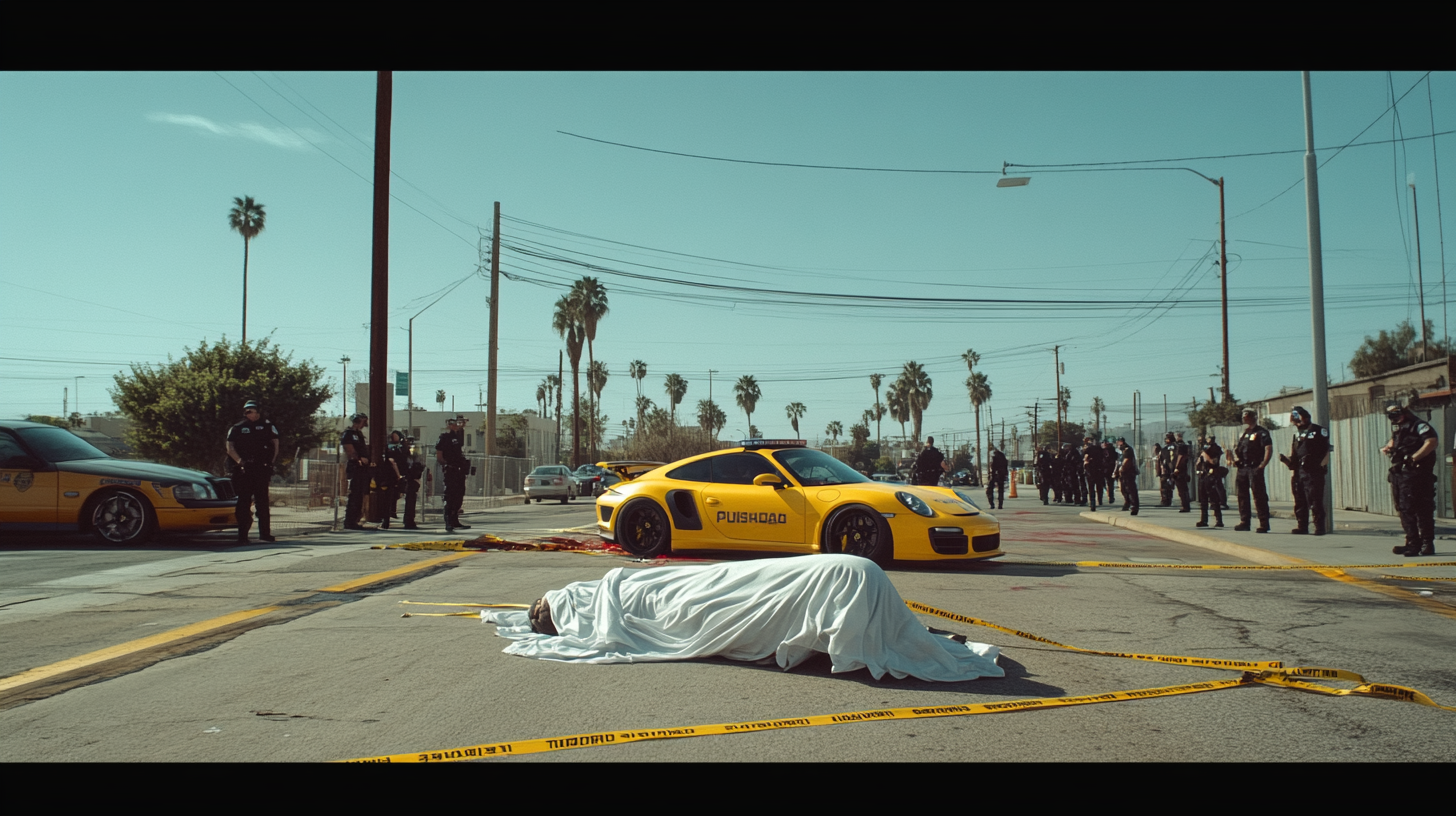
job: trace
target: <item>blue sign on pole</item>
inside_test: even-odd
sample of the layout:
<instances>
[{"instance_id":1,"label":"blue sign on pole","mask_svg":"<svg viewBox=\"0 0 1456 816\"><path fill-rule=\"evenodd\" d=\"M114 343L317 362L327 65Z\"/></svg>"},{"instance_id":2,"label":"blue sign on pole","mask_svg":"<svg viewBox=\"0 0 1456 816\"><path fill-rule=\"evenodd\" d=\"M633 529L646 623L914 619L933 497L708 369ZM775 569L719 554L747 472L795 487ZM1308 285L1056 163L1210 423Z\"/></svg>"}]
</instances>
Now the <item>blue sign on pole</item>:
<instances>
[{"instance_id":1,"label":"blue sign on pole","mask_svg":"<svg viewBox=\"0 0 1456 816\"><path fill-rule=\"evenodd\" d=\"M405 371L396 371L396 383L395 396L408 396L409 392L409 372Z\"/></svg>"}]
</instances>

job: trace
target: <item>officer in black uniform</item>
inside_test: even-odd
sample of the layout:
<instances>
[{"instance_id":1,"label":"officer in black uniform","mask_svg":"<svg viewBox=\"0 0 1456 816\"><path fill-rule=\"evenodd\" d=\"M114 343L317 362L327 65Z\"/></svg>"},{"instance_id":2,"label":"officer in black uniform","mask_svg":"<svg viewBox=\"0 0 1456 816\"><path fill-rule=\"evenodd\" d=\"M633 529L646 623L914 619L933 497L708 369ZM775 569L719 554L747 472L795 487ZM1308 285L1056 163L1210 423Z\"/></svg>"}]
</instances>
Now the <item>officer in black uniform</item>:
<instances>
[{"instance_id":1,"label":"officer in black uniform","mask_svg":"<svg viewBox=\"0 0 1456 816\"><path fill-rule=\"evenodd\" d=\"M1269 511L1267 487L1265 480L1265 469L1272 456L1272 440L1267 430L1257 425L1257 412L1247 408L1242 415L1244 423L1236 448L1227 452L1230 463L1237 466L1236 486L1240 523L1233 528L1238 531L1248 531L1251 527L1251 517L1256 511L1259 523L1256 533L1267 533L1269 529ZM1252 491L1254 507L1250 508L1250 495Z\"/></svg>"},{"instance_id":2,"label":"officer in black uniform","mask_svg":"<svg viewBox=\"0 0 1456 816\"><path fill-rule=\"evenodd\" d=\"M1182 432L1177 432L1174 444L1175 450L1173 477L1181 506L1180 512L1185 513L1191 512L1190 484L1191 480L1190 468L1193 463L1194 454L1190 445L1184 441Z\"/></svg>"},{"instance_id":3,"label":"officer in black uniform","mask_svg":"<svg viewBox=\"0 0 1456 816\"><path fill-rule=\"evenodd\" d=\"M245 418L231 427L226 435L226 447L232 479L237 496L235 513L238 524L238 543L246 543L252 523L251 505L256 505L260 541L276 542L271 533L268 487L279 450L279 433L271 421L262 418L259 403L249 400L244 407Z\"/></svg>"},{"instance_id":4,"label":"officer in black uniform","mask_svg":"<svg viewBox=\"0 0 1456 816\"><path fill-rule=\"evenodd\" d=\"M1170 432L1165 433L1163 446L1155 446L1155 452L1156 470L1159 482L1161 507L1170 507L1172 503L1174 484L1174 472L1176 457L1176 448L1174 444L1174 434Z\"/></svg>"},{"instance_id":5,"label":"officer in black uniform","mask_svg":"<svg viewBox=\"0 0 1456 816\"><path fill-rule=\"evenodd\" d=\"M349 492L344 521L344 530L372 530L376 528L360 524L364 499L369 490L372 476L369 455L369 447L363 431L368 425L368 416L363 413L356 413L350 417L351 427L344 430L340 440L340 446L347 460L347 475L349 483Z\"/></svg>"},{"instance_id":6,"label":"officer in black uniform","mask_svg":"<svg viewBox=\"0 0 1456 816\"><path fill-rule=\"evenodd\" d=\"M912 468L912 483L918 485L926 485L933 486L937 485L942 474L949 471L949 466L945 463L943 453L933 446L934 437L927 437L925 448L919 454Z\"/></svg>"},{"instance_id":7,"label":"officer in black uniform","mask_svg":"<svg viewBox=\"0 0 1456 816\"><path fill-rule=\"evenodd\" d=\"M1048 504L1048 497L1055 481L1056 460L1049 443L1043 446L1037 454L1035 465L1040 496L1044 506Z\"/></svg>"},{"instance_id":8,"label":"officer in black uniform","mask_svg":"<svg viewBox=\"0 0 1456 816\"><path fill-rule=\"evenodd\" d=\"M464 524L459 517L463 504L466 476L469 470L469 461L464 452L464 418L456 416L447 420L447 430L440 436L436 446L436 459L443 467L444 495L445 502L444 511L446 533L452 532L456 529L469 529L470 525Z\"/></svg>"},{"instance_id":9,"label":"officer in black uniform","mask_svg":"<svg viewBox=\"0 0 1456 816\"><path fill-rule=\"evenodd\" d=\"M1106 489L1106 504L1111 505L1116 501L1115 474L1118 458L1117 452L1110 441L1104 440L1101 444L1101 454L1102 470L1098 473Z\"/></svg>"},{"instance_id":10,"label":"officer in black uniform","mask_svg":"<svg viewBox=\"0 0 1456 816\"><path fill-rule=\"evenodd\" d=\"M1139 494L1137 484L1137 479L1139 472L1135 450L1127 444L1125 438L1119 437L1117 441L1120 456L1116 470L1124 500L1122 510L1131 510L1131 515L1137 515L1139 508Z\"/></svg>"},{"instance_id":11,"label":"officer in black uniform","mask_svg":"<svg viewBox=\"0 0 1456 816\"><path fill-rule=\"evenodd\" d=\"M1294 509L1297 525L1290 533L1294 534L1307 534L1313 517L1313 535L1320 536L1325 534L1326 509L1324 504L1325 476L1331 447L1327 429L1311 422L1311 414L1303 407L1297 406L1291 410L1291 422L1296 428L1290 456L1280 455L1281 461L1293 471L1291 487L1294 498Z\"/></svg>"},{"instance_id":12,"label":"officer in black uniform","mask_svg":"<svg viewBox=\"0 0 1456 816\"><path fill-rule=\"evenodd\" d=\"M1101 496L1101 480L1100 475L1102 468L1100 449L1091 437L1084 437L1084 445L1081 451L1082 463L1082 477L1087 503L1091 512L1095 512Z\"/></svg>"},{"instance_id":13,"label":"officer in black uniform","mask_svg":"<svg viewBox=\"0 0 1456 816\"><path fill-rule=\"evenodd\" d=\"M381 467L376 469L376 484L385 490L385 509L380 529L389 529L391 520L397 517L397 504L399 496L404 491L409 467L408 452L402 432L396 430L391 432L384 451L384 459ZM413 526L413 508L407 500L407 529Z\"/></svg>"},{"instance_id":14,"label":"officer in black uniform","mask_svg":"<svg viewBox=\"0 0 1456 816\"><path fill-rule=\"evenodd\" d=\"M1201 520L1194 526L1199 527L1208 527L1209 507L1213 507L1216 528L1224 527L1222 519L1222 482L1228 471L1222 466L1223 451L1211 435L1203 436L1199 455L1195 465L1195 470L1199 477L1199 496L1201 508Z\"/></svg>"},{"instance_id":15,"label":"officer in black uniform","mask_svg":"<svg viewBox=\"0 0 1456 816\"><path fill-rule=\"evenodd\" d=\"M390 516L394 517L398 497L401 493L405 500L403 528L407 530L419 529L416 523L416 512L420 479L423 472L423 465L413 460L411 453L413 440L396 430L391 435L391 440L385 451L386 457L399 477L388 496Z\"/></svg>"},{"instance_id":16,"label":"officer in black uniform","mask_svg":"<svg viewBox=\"0 0 1456 816\"><path fill-rule=\"evenodd\" d=\"M1005 487L1009 477L1008 461L1004 454L992 444L988 443L990 454L989 478L987 482L986 490L988 509L1004 509ZM999 502L996 495L999 492Z\"/></svg>"},{"instance_id":17,"label":"officer in black uniform","mask_svg":"<svg viewBox=\"0 0 1456 816\"><path fill-rule=\"evenodd\" d=\"M1394 426L1393 437L1381 451L1391 457L1391 481L1395 490L1405 535L1405 546L1392 549L1394 553L1409 557L1434 555L1434 503L1435 481L1434 473L1438 436L1431 426L1397 403L1387 403L1385 412Z\"/></svg>"}]
</instances>

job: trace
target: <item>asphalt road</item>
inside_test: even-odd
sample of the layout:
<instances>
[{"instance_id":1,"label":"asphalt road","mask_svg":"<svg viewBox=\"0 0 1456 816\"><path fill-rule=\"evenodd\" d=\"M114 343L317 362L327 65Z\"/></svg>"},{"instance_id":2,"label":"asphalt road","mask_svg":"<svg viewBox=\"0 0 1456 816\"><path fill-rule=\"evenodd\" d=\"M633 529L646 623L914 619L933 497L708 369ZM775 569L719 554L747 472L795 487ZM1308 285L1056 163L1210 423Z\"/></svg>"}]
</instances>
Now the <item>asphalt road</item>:
<instances>
[{"instance_id":1,"label":"asphalt road","mask_svg":"<svg viewBox=\"0 0 1456 816\"><path fill-rule=\"evenodd\" d=\"M0 703L0 760L319 761L446 749L475 744L625 729L665 728L899 707L991 702L1111 692L1238 677L1236 673L1078 654L986 629L930 618L925 623L1002 646L1007 678L946 684L831 674L826 660L787 671L714 659L662 664L572 665L506 656L491 626L467 617L402 617L401 601L448 603L528 602L550 589L617 568L656 569L623 559L570 553L492 552L471 555L361 591L320 594L320 588L440 557L442 553L368 549L372 543L409 540L400 533L316 534L264 547L233 548L201 540L174 541L142 552L99 550L77 541L0 539L0 675L7 675L225 613L280 604L275 623L221 634L160 660L150 654L76 686ZM903 597L1089 649L1255 660L1349 669L1375 681L1413 686L1445 704L1456 705L1456 677L1448 669L1456 638L1452 620L1311 572L1120 569L1063 566L1047 563L1095 560L1148 564L1237 564L1236 559L1080 519L1075 510L1018 498L1001 513L1005 559L963 567L892 565L887 572ZM827 726L589 748L511 758L505 761L1280 761L1456 759L1456 713L1392 700L1321 696L1263 685L1207 693L1046 711ZM505 507L472 517L473 530L511 537L590 524L590 505Z\"/></svg>"}]
</instances>

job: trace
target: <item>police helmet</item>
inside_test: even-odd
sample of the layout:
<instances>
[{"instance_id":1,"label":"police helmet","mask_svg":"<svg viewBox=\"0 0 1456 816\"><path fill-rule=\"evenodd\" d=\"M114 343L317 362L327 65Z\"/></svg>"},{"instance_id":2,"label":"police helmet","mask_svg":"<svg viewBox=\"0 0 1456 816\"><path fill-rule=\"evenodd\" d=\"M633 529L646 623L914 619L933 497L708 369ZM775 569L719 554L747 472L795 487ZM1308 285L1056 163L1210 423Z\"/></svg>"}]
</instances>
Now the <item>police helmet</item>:
<instances>
[{"instance_id":1,"label":"police helmet","mask_svg":"<svg viewBox=\"0 0 1456 816\"><path fill-rule=\"evenodd\" d=\"M1385 404L1384 411L1390 421L1398 423L1403 417L1407 410L1397 402L1391 400Z\"/></svg>"},{"instance_id":2,"label":"police helmet","mask_svg":"<svg viewBox=\"0 0 1456 816\"><path fill-rule=\"evenodd\" d=\"M1251 408L1246 408L1248 409L1243 410L1240 417L1245 418L1252 417L1257 418L1258 414L1257 411Z\"/></svg>"},{"instance_id":3,"label":"police helmet","mask_svg":"<svg viewBox=\"0 0 1456 816\"><path fill-rule=\"evenodd\" d=\"M358 412L350 416L351 423L356 423L363 419L368 419L367 414L362 412Z\"/></svg>"},{"instance_id":4,"label":"police helmet","mask_svg":"<svg viewBox=\"0 0 1456 816\"><path fill-rule=\"evenodd\" d=\"M243 411L252 410L257 410L261 411L261 405L255 400L248 400L243 407Z\"/></svg>"},{"instance_id":5,"label":"police helmet","mask_svg":"<svg viewBox=\"0 0 1456 816\"><path fill-rule=\"evenodd\" d=\"M1291 409L1291 420L1297 422L1308 422L1312 421L1311 415L1307 410L1300 406L1296 406Z\"/></svg>"}]
</instances>

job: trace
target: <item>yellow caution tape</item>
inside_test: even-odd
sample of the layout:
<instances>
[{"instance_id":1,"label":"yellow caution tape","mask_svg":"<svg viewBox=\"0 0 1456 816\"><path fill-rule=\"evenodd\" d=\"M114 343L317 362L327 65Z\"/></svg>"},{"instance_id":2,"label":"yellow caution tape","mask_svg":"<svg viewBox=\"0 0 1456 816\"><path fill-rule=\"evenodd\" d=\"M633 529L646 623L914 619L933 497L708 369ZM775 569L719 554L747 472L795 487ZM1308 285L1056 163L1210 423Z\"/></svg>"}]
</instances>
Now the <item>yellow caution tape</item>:
<instances>
[{"instance_id":1,"label":"yellow caution tape","mask_svg":"<svg viewBox=\"0 0 1456 816\"><path fill-rule=\"evenodd\" d=\"M398 603L409 605L452 606L457 606L479 608L496 608L529 609L530 605L526 604L510 603L498 603L494 604L478 603L455 603L433 602L414 602L405 600Z\"/></svg>"},{"instance_id":2,"label":"yellow caution tape","mask_svg":"<svg viewBox=\"0 0 1456 816\"><path fill-rule=\"evenodd\" d=\"M1456 581L1456 577L1438 577L1382 575L1378 577L1396 580L1409 581Z\"/></svg>"},{"instance_id":3,"label":"yellow caution tape","mask_svg":"<svg viewBox=\"0 0 1456 816\"><path fill-rule=\"evenodd\" d=\"M418 551L423 550L466 551L464 540L456 540L452 541L434 541L414 542L384 545L372 545L370 549L398 549Z\"/></svg>"},{"instance_id":4,"label":"yellow caution tape","mask_svg":"<svg viewBox=\"0 0 1456 816\"><path fill-rule=\"evenodd\" d=\"M1089 561L1066 562L1062 561L1012 561L1000 560L994 563L1004 565L1097 567L1139 569L1233 570L1336 570L1456 566L1456 561L1446 562L1405 562L1385 564L1325 565L1311 564L1289 565L1223 565L1165 564Z\"/></svg>"},{"instance_id":5,"label":"yellow caution tape","mask_svg":"<svg viewBox=\"0 0 1456 816\"><path fill-rule=\"evenodd\" d=\"M1232 670L1262 670L1279 669L1283 665L1281 661L1249 661L1181 656L1115 652L1087 649L1060 643L1034 634L1001 626L991 622L942 610L915 601L905 600L906 605L913 611L931 615L959 622L982 626L1030 640L1081 653L1168 664Z\"/></svg>"},{"instance_id":6,"label":"yellow caution tape","mask_svg":"<svg viewBox=\"0 0 1456 816\"><path fill-rule=\"evenodd\" d=\"M1356 673L1335 669L1304 667L1268 672L1246 673L1245 679L1252 682L1289 687L1331 696L1367 696L1416 703L1449 711L1456 711L1456 706L1441 705L1422 692L1408 687L1391 684L1371 683ZM1323 677L1350 681L1360 684L1351 689L1341 689L1308 682L1304 677Z\"/></svg>"},{"instance_id":7,"label":"yellow caution tape","mask_svg":"<svg viewBox=\"0 0 1456 816\"><path fill-rule=\"evenodd\" d=\"M1247 678L1060 698L1041 698L993 703L894 708L802 717L646 730L627 730L475 745L447 750L417 752L353 759L345 762L408 763L457 761L529 754L607 745L619 745L647 741L855 723L1005 713L1035 709L1050 709L1205 692L1237 687L1256 682Z\"/></svg>"}]
</instances>

